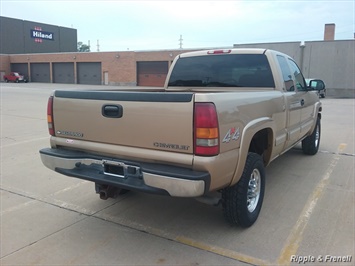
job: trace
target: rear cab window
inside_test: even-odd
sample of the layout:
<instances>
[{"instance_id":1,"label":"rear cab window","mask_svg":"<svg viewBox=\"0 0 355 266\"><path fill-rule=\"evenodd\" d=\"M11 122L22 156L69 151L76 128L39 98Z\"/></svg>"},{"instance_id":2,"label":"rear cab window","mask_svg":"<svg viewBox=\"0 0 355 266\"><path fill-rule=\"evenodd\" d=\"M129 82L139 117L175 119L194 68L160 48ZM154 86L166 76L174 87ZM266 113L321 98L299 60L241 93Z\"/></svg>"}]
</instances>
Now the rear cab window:
<instances>
[{"instance_id":1,"label":"rear cab window","mask_svg":"<svg viewBox=\"0 0 355 266\"><path fill-rule=\"evenodd\" d=\"M183 86L194 87L261 87L274 88L275 84L267 57L263 54L229 54L227 55L220 55L198 56L179 58L174 67L169 80L168 86L173 87Z\"/></svg>"}]
</instances>

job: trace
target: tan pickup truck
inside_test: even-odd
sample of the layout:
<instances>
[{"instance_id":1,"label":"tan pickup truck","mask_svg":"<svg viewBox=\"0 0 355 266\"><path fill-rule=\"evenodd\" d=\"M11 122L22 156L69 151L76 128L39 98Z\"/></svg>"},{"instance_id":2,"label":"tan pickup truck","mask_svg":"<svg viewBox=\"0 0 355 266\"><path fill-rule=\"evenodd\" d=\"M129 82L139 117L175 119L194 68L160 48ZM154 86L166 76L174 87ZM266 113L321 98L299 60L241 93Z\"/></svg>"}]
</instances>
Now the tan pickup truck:
<instances>
[{"instance_id":1,"label":"tan pickup truck","mask_svg":"<svg viewBox=\"0 0 355 266\"><path fill-rule=\"evenodd\" d=\"M207 201L211 194L218 195L217 200L222 203L225 218L229 223L249 227L256 221L262 205L265 187L265 166L301 141L303 153L313 155L317 153L320 141L321 104L317 95L312 89L312 80L308 87L300 70L292 58L276 51L261 49L229 49L192 52L177 56L171 66L164 88L153 88L148 91L135 87L122 91L54 91L48 102L48 123L51 147L39 150L44 165L61 174L94 182L97 192L103 200L131 190L178 197L192 197Z\"/></svg>"}]
</instances>

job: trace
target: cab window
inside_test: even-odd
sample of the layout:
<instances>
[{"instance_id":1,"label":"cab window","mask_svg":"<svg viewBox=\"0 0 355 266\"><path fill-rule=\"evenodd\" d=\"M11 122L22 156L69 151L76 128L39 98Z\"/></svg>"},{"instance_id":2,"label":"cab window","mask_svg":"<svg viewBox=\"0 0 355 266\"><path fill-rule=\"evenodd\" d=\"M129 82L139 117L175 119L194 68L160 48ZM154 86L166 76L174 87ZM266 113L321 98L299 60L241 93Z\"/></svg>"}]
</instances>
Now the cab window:
<instances>
[{"instance_id":1,"label":"cab window","mask_svg":"<svg viewBox=\"0 0 355 266\"><path fill-rule=\"evenodd\" d=\"M286 58L280 55L277 55L277 59L279 63L283 77L284 82L286 91L294 91L294 83L292 78L292 74L288 64Z\"/></svg>"},{"instance_id":2,"label":"cab window","mask_svg":"<svg viewBox=\"0 0 355 266\"><path fill-rule=\"evenodd\" d=\"M180 58L176 63L172 71L169 81L168 86L176 87L177 86L200 87L253 87L274 88L275 84L269 63L267 57L263 54L227 54L225 55L213 55L186 57Z\"/></svg>"},{"instance_id":3,"label":"cab window","mask_svg":"<svg viewBox=\"0 0 355 266\"><path fill-rule=\"evenodd\" d=\"M288 60L291 70L292 71L295 78L295 82L297 90L300 91L304 91L306 90L306 86L303 75L302 74L296 63L292 60L290 59Z\"/></svg>"}]
</instances>

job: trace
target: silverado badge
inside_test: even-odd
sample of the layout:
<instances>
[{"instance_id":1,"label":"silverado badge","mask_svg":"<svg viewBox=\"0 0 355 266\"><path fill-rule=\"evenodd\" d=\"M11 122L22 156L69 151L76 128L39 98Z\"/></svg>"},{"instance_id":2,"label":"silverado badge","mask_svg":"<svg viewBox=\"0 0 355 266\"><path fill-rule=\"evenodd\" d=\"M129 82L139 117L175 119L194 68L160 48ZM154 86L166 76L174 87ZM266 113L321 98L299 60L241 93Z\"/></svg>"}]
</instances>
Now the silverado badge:
<instances>
[{"instance_id":1,"label":"silverado badge","mask_svg":"<svg viewBox=\"0 0 355 266\"><path fill-rule=\"evenodd\" d=\"M84 134L79 132L64 131L58 130L56 132L57 135L70 136L72 137L83 138Z\"/></svg>"}]
</instances>

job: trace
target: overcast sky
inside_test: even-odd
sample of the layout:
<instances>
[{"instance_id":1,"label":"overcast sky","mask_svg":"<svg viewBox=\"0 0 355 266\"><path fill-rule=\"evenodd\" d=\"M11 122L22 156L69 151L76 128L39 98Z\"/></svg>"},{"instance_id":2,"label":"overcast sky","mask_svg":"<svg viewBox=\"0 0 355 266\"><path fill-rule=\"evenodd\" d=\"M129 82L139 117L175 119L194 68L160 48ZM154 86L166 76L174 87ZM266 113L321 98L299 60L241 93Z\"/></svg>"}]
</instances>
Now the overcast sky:
<instances>
[{"instance_id":1,"label":"overcast sky","mask_svg":"<svg viewBox=\"0 0 355 266\"><path fill-rule=\"evenodd\" d=\"M0 12L2 16L73 28L77 29L78 40L87 44L90 39L91 51L97 51L97 39L99 42L101 51L144 50L178 49L180 35L182 35L182 45L183 49L194 48L227 47L237 44L272 42L305 41L315 41L323 39L325 23L336 23L335 40L353 39L355 30L355 0L323 0L319 1L309 0L289 0L279 1L275 0L261 1L244 0L214 1L183 1L179 0L151 1L125 1L115 0L109 1L37 0L0 0Z\"/></svg>"}]
</instances>

